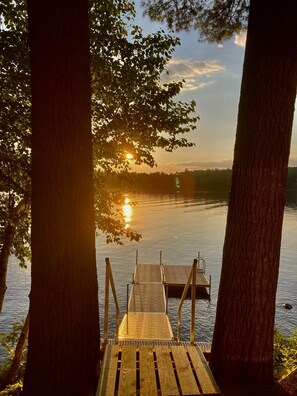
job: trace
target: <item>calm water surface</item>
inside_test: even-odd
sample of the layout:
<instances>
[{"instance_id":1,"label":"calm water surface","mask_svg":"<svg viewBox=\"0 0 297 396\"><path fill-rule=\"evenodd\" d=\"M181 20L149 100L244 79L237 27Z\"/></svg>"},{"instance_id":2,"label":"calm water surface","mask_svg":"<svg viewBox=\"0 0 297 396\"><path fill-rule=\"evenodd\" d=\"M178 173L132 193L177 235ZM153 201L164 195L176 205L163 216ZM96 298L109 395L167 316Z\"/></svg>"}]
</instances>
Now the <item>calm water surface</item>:
<instances>
[{"instance_id":1,"label":"calm water surface","mask_svg":"<svg viewBox=\"0 0 297 396\"><path fill-rule=\"evenodd\" d=\"M131 200L138 202L135 207L126 206L127 223L142 234L142 239L140 243L128 243L123 246L106 245L104 237L98 237L96 241L99 288L100 318L103 325L105 257L110 258L118 296L121 312L125 313L126 303L126 285L131 282L135 264L135 256L137 248L139 252L139 263L159 263L159 251L163 250L163 264L191 264L199 251L207 263L206 272L212 276L211 301L199 300L197 306L196 341L211 341L214 324L222 254L227 212L227 200L221 197L216 197L206 194L186 197L179 195L173 196L141 195L127 195L127 201ZM297 248L296 244L297 236L297 206L295 200L286 207L283 231L281 261L276 306L276 326L287 335L297 325ZM28 295L30 287L30 269L20 269L17 263L12 257L9 267L6 296L2 315L0 319L0 332L8 330L13 322L18 321L26 315L28 307ZM183 307L181 335L184 340L189 340L190 312L190 301L186 301ZM179 299L170 299L169 306L169 314L175 336L176 334L176 315ZM114 309L111 303L110 328L110 337L114 331ZM281 305L286 302L293 306L293 310L287 310Z\"/></svg>"}]
</instances>

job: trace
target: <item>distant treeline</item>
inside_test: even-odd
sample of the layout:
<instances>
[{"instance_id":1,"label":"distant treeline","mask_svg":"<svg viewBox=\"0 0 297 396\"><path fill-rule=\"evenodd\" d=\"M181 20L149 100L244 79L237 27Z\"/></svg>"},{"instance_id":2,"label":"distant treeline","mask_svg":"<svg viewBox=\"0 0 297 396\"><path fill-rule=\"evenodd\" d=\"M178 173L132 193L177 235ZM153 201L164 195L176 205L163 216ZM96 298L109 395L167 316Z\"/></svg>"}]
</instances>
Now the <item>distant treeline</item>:
<instances>
[{"instance_id":1,"label":"distant treeline","mask_svg":"<svg viewBox=\"0 0 297 396\"><path fill-rule=\"evenodd\" d=\"M202 192L206 191L221 192L226 192L230 191L232 170L230 169L210 169L206 170L199 170L191 171L185 170L184 172L173 174L168 174L160 172L150 173L125 173L118 175L112 175L108 176L109 183L113 186L118 188L121 187L131 192L153 192L173 193L178 190L185 193L196 191ZM290 167L288 173L287 190L297 190L297 167Z\"/></svg>"}]
</instances>

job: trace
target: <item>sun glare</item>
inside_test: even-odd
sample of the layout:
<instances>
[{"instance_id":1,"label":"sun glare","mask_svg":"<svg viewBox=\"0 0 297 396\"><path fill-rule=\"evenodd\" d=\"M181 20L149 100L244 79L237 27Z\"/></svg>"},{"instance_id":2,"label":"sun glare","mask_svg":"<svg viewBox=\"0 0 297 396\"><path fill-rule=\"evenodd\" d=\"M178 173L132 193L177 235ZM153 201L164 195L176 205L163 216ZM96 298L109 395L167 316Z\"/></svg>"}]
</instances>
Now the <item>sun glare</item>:
<instances>
[{"instance_id":1,"label":"sun glare","mask_svg":"<svg viewBox=\"0 0 297 396\"><path fill-rule=\"evenodd\" d=\"M126 159L129 160L133 160L134 158L132 154L131 153L127 153L126 155Z\"/></svg>"}]
</instances>

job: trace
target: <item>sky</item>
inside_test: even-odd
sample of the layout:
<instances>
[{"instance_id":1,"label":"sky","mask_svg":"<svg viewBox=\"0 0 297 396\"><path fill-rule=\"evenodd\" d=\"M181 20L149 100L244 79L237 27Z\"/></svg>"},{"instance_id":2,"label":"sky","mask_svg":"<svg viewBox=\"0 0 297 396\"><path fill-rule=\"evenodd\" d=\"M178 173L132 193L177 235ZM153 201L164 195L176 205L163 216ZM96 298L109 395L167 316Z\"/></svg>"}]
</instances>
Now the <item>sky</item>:
<instances>
[{"instance_id":1,"label":"sky","mask_svg":"<svg viewBox=\"0 0 297 396\"><path fill-rule=\"evenodd\" d=\"M181 45L177 47L168 66L170 72L169 76L173 80L178 81L185 79L184 89L177 99L187 102L194 99L196 103L196 114L201 118L198 122L196 131L187 135L189 139L195 143L196 147L178 149L171 153L167 153L162 150L156 150L155 157L158 166L152 169L147 166L133 167L133 170L147 172L162 172L173 173L182 171L186 169L191 170L213 168L231 168L235 138L240 88L245 46L245 34L237 35L220 45L201 42L197 31L174 33L181 39ZM161 29L168 32L165 24L156 23L143 16L143 11L136 1L137 16L135 23L141 26L145 34L153 33ZM295 115L291 147L290 166L297 166L297 118Z\"/></svg>"}]
</instances>

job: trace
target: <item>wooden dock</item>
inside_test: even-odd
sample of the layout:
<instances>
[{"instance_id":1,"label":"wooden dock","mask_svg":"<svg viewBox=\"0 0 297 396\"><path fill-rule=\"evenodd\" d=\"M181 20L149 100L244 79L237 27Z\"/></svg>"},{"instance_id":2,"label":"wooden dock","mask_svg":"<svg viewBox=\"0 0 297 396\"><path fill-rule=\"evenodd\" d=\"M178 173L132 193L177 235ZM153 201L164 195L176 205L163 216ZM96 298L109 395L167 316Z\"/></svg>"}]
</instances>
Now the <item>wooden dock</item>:
<instances>
[{"instance_id":1,"label":"wooden dock","mask_svg":"<svg viewBox=\"0 0 297 396\"><path fill-rule=\"evenodd\" d=\"M122 396L147 396L160 395L164 396L195 395L214 395L221 394L202 352L195 346L178 346L156 345L155 344L142 346L126 345L122 346L116 345L108 345L105 352L100 378L97 390L96 396L111 396L115 395Z\"/></svg>"},{"instance_id":2,"label":"wooden dock","mask_svg":"<svg viewBox=\"0 0 297 396\"><path fill-rule=\"evenodd\" d=\"M119 332L119 340L129 339L130 340L136 339L141 340L173 340L173 335L166 308L167 303L166 288L170 290L178 288L182 292L188 279L192 267L188 265L176 265L144 264L136 263L133 282L128 303L128 309L120 325ZM210 288L210 283L205 276L205 270L202 268L196 268L196 288Z\"/></svg>"},{"instance_id":3,"label":"wooden dock","mask_svg":"<svg viewBox=\"0 0 297 396\"><path fill-rule=\"evenodd\" d=\"M179 287L184 288L188 278L192 266L184 265L163 265L164 278L165 284L171 287ZM209 288L210 286L210 281L206 278L205 273L203 268L197 268L196 273L196 287L200 287Z\"/></svg>"},{"instance_id":4,"label":"wooden dock","mask_svg":"<svg viewBox=\"0 0 297 396\"><path fill-rule=\"evenodd\" d=\"M154 340L173 341L173 335L169 319L166 313L166 298L164 286L162 280L163 279L161 266L153 264L137 264L134 275L134 280L132 287L128 304L128 311L121 322L119 330L119 340Z\"/></svg>"},{"instance_id":5,"label":"wooden dock","mask_svg":"<svg viewBox=\"0 0 297 396\"><path fill-rule=\"evenodd\" d=\"M166 291L170 287L184 287L188 280L191 270L191 266L148 264L140 264L136 263L134 276L126 313L120 324L115 344L106 344L96 396L122 396L137 395L144 396L215 395L221 394L202 352L199 346L187 344L179 345L175 344L170 322L167 313L167 300ZM198 267L196 271L196 287L210 287L210 283L205 277L204 270ZM113 293L115 292L109 261L107 258L107 272L111 278ZM108 289L105 308L108 308Z\"/></svg>"}]
</instances>

